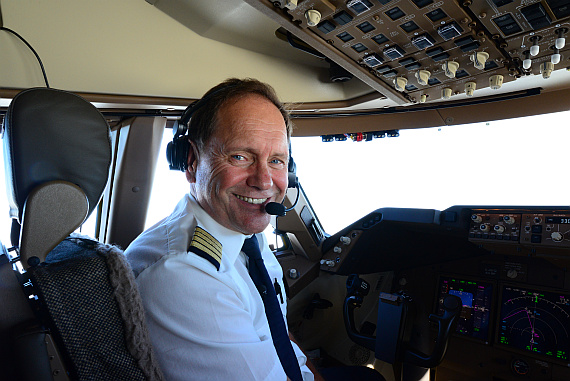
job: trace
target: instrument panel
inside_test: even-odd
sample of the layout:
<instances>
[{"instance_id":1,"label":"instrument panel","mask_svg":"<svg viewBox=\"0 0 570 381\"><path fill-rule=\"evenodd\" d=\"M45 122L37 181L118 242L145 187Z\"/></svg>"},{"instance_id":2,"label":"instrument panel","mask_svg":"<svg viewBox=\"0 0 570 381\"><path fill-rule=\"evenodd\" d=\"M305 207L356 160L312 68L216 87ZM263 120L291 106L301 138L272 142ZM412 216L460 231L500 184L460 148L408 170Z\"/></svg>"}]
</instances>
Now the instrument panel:
<instances>
[{"instance_id":1,"label":"instrument panel","mask_svg":"<svg viewBox=\"0 0 570 381\"><path fill-rule=\"evenodd\" d=\"M471 0L449 1L425 0L275 0L247 0L260 9L263 2L281 25L302 40L344 67L373 88L399 103L421 103L452 99L461 94L471 97L483 88L499 89L503 84L527 76L536 75L548 79L553 71L567 67L566 57L570 46L564 41L570 29L570 0L519 1L507 0Z\"/></svg>"},{"instance_id":2,"label":"instrument panel","mask_svg":"<svg viewBox=\"0 0 570 381\"><path fill-rule=\"evenodd\" d=\"M519 243L523 245L541 246L561 248L570 248L570 213L545 213L541 212L533 213L524 213L492 212L475 210L471 217L471 221L469 231L469 239L473 242L486 242Z\"/></svg>"}]
</instances>

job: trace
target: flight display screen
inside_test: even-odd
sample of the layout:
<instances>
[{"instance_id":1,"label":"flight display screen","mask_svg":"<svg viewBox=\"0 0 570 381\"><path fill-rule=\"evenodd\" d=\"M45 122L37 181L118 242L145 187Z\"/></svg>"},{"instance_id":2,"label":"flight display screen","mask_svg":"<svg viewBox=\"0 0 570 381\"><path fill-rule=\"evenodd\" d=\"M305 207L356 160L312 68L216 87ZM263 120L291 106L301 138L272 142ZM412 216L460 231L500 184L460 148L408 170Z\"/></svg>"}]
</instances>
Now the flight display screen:
<instances>
[{"instance_id":1,"label":"flight display screen","mask_svg":"<svg viewBox=\"0 0 570 381\"><path fill-rule=\"evenodd\" d=\"M462 279L455 277L442 276L439 281L438 308L438 314L443 314L443 300L447 294L455 295L459 297L462 301L463 306L457 326L456 333L487 342L489 341L490 327L490 320L493 292L493 283Z\"/></svg>"},{"instance_id":2,"label":"flight display screen","mask_svg":"<svg viewBox=\"0 0 570 381\"><path fill-rule=\"evenodd\" d=\"M499 343L522 350L547 356L551 358L567 361L570 350L570 295L556 292L541 291L506 285L502 289L501 299L500 322L497 339Z\"/></svg>"}]
</instances>

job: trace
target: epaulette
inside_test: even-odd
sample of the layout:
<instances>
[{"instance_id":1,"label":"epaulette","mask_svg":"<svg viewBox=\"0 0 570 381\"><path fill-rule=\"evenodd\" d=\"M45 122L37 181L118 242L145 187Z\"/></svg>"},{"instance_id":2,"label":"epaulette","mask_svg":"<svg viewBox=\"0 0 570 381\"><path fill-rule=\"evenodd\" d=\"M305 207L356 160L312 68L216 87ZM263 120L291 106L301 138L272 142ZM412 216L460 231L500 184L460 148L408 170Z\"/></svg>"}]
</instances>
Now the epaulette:
<instances>
[{"instance_id":1,"label":"epaulette","mask_svg":"<svg viewBox=\"0 0 570 381\"><path fill-rule=\"evenodd\" d=\"M203 228L196 226L188 251L196 254L210 262L219 270L222 257L222 244Z\"/></svg>"}]
</instances>

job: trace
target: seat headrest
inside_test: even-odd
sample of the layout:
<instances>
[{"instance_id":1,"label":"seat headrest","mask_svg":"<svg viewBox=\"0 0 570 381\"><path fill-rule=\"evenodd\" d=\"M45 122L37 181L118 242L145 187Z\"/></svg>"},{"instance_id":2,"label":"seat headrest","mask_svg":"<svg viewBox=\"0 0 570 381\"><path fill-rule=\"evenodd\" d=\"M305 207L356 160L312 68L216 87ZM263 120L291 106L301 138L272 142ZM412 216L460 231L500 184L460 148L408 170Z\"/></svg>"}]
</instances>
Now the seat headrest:
<instances>
[{"instance_id":1,"label":"seat headrest","mask_svg":"<svg viewBox=\"0 0 570 381\"><path fill-rule=\"evenodd\" d=\"M24 206L29 193L40 184L51 181L66 181L77 185L86 194L89 205L88 216L97 205L106 186L111 159L110 129L102 114L90 103L77 95L64 91L47 88L33 88L21 92L14 97L7 111L4 121L4 158L7 190L10 206L10 216L21 222Z\"/></svg>"}]
</instances>

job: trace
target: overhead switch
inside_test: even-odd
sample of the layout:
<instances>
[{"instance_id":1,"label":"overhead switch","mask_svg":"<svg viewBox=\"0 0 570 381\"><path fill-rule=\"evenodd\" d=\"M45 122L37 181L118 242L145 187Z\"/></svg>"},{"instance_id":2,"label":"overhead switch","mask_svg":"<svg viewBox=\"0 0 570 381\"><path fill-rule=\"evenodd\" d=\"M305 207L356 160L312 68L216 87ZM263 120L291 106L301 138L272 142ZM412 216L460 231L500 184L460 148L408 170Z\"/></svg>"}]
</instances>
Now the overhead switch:
<instances>
[{"instance_id":1,"label":"overhead switch","mask_svg":"<svg viewBox=\"0 0 570 381\"><path fill-rule=\"evenodd\" d=\"M525 51L524 54L525 54L525 58L523 61L523 69L528 70L530 69L532 64L532 60L530 58L530 51Z\"/></svg>"},{"instance_id":2,"label":"overhead switch","mask_svg":"<svg viewBox=\"0 0 570 381\"><path fill-rule=\"evenodd\" d=\"M554 64L551 62L545 62L540 65L540 71L544 79L546 79L550 78L551 74L554 69Z\"/></svg>"},{"instance_id":3,"label":"overhead switch","mask_svg":"<svg viewBox=\"0 0 570 381\"><path fill-rule=\"evenodd\" d=\"M321 18L321 14L319 11L312 9L305 11L305 16L307 20L307 24L312 27L317 25L320 22Z\"/></svg>"},{"instance_id":4,"label":"overhead switch","mask_svg":"<svg viewBox=\"0 0 570 381\"><path fill-rule=\"evenodd\" d=\"M503 83L503 76L501 75L494 75L489 78L489 85L491 89L495 90L500 89Z\"/></svg>"},{"instance_id":5,"label":"overhead switch","mask_svg":"<svg viewBox=\"0 0 570 381\"><path fill-rule=\"evenodd\" d=\"M426 94L422 94L420 97L420 103L425 103L427 99L427 95Z\"/></svg>"},{"instance_id":6,"label":"overhead switch","mask_svg":"<svg viewBox=\"0 0 570 381\"><path fill-rule=\"evenodd\" d=\"M442 69L443 69L446 76L450 78L455 78L456 73L459 68L459 63L458 63L454 61L447 61L442 65Z\"/></svg>"},{"instance_id":7,"label":"overhead switch","mask_svg":"<svg viewBox=\"0 0 570 381\"><path fill-rule=\"evenodd\" d=\"M467 82L465 85L465 92L468 97L474 96L473 95L473 94L476 88L476 83L474 82Z\"/></svg>"},{"instance_id":8,"label":"overhead switch","mask_svg":"<svg viewBox=\"0 0 570 381\"><path fill-rule=\"evenodd\" d=\"M566 31L566 29L562 28L558 30L557 31L558 38L555 41L555 48L560 50L564 48L565 46L565 39L564 34Z\"/></svg>"},{"instance_id":9,"label":"overhead switch","mask_svg":"<svg viewBox=\"0 0 570 381\"><path fill-rule=\"evenodd\" d=\"M449 99L451 97L452 93L453 92L451 88L443 88L442 91L442 98L445 99Z\"/></svg>"},{"instance_id":10,"label":"overhead switch","mask_svg":"<svg viewBox=\"0 0 570 381\"><path fill-rule=\"evenodd\" d=\"M530 55L532 56L537 56L540 50L538 43L539 38L540 39L538 36L534 36L529 39L533 42L533 44L530 48Z\"/></svg>"},{"instance_id":11,"label":"overhead switch","mask_svg":"<svg viewBox=\"0 0 570 381\"><path fill-rule=\"evenodd\" d=\"M415 73L415 74L418 84L423 85L428 85L429 77L430 79L431 74L429 71L425 70L419 70L419 71Z\"/></svg>"},{"instance_id":12,"label":"overhead switch","mask_svg":"<svg viewBox=\"0 0 570 381\"><path fill-rule=\"evenodd\" d=\"M485 68L485 64L489 57L489 54L486 52L480 51L482 52L476 52L471 55L470 58L474 65L474 67L480 70L484 70Z\"/></svg>"},{"instance_id":13,"label":"overhead switch","mask_svg":"<svg viewBox=\"0 0 570 381\"><path fill-rule=\"evenodd\" d=\"M561 55L559 49L555 48L554 50L554 54L551 56L551 60L552 64L557 64L559 63L561 59Z\"/></svg>"},{"instance_id":14,"label":"overhead switch","mask_svg":"<svg viewBox=\"0 0 570 381\"><path fill-rule=\"evenodd\" d=\"M407 78L403 77L396 77L393 81L396 90L400 91L404 91L406 86L408 82Z\"/></svg>"}]
</instances>

